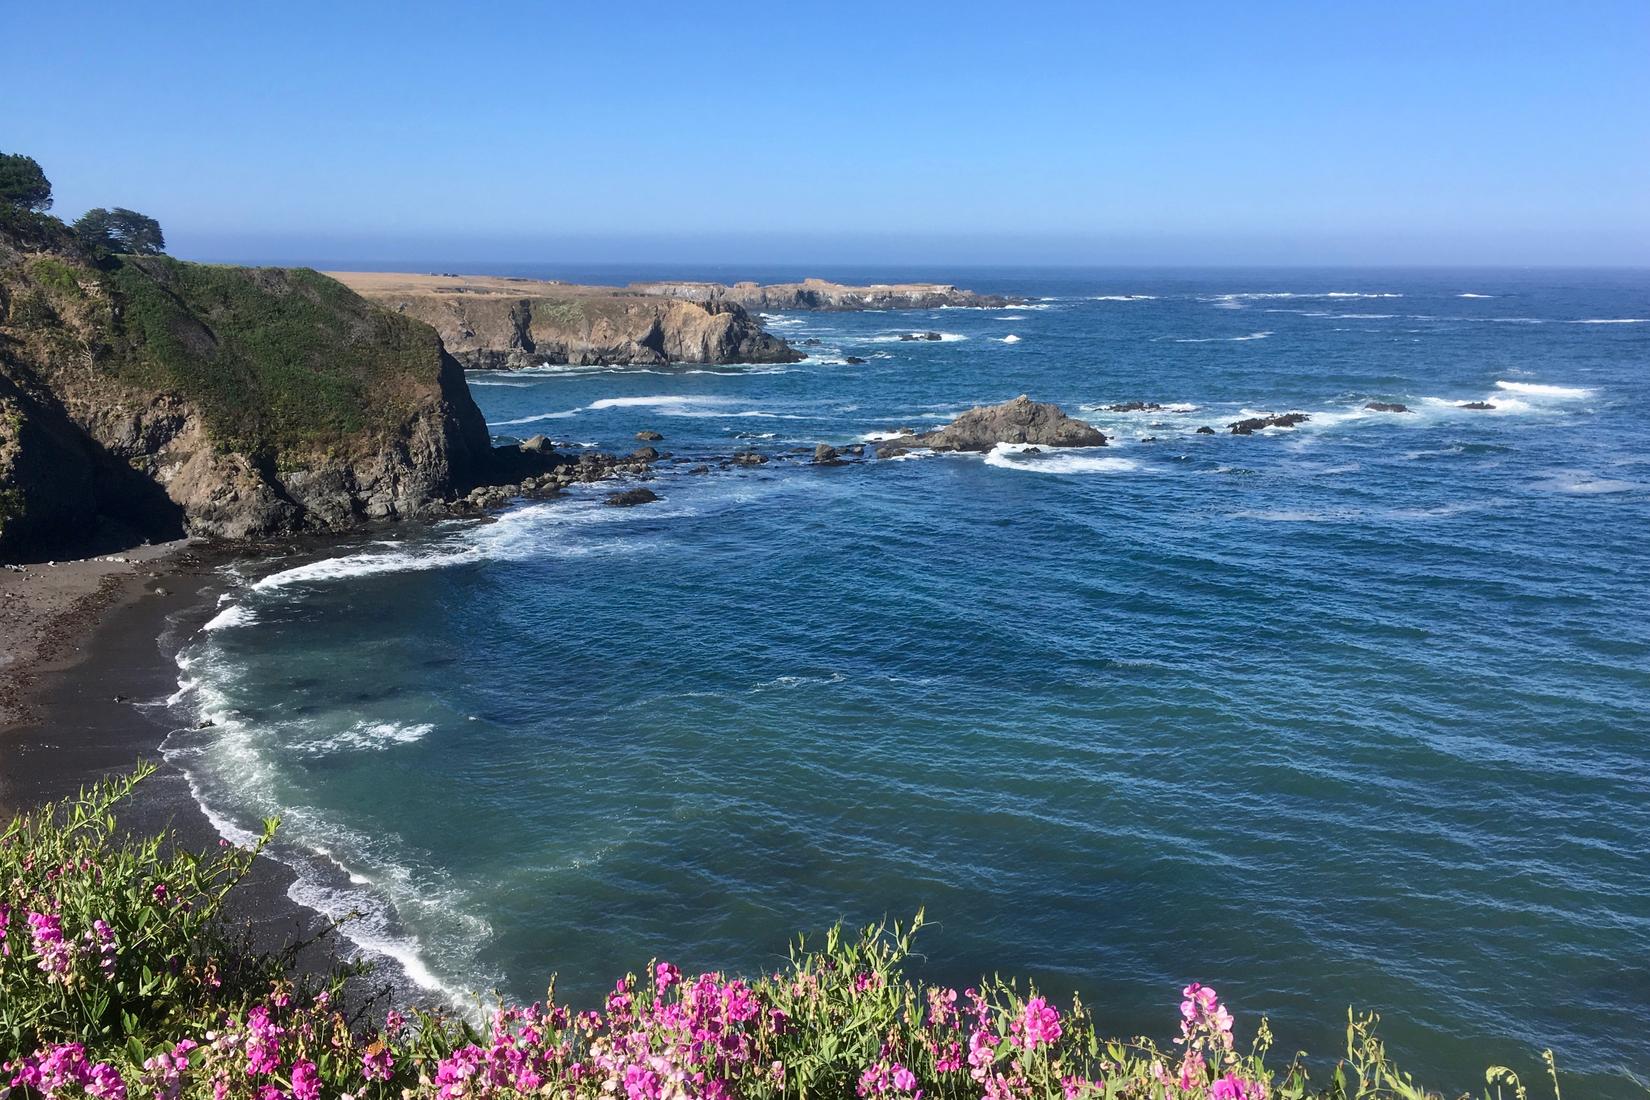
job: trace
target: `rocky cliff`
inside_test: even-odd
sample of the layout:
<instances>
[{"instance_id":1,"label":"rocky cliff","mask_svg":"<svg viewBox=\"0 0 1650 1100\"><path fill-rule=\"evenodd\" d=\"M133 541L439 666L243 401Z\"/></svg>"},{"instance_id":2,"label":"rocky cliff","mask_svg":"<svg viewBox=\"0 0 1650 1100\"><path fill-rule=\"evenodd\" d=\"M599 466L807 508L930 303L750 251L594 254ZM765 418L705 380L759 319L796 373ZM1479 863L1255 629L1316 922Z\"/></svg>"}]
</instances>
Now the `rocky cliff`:
<instances>
[{"instance_id":1,"label":"rocky cliff","mask_svg":"<svg viewBox=\"0 0 1650 1100\"><path fill-rule=\"evenodd\" d=\"M375 305L315 271L195 265L160 257L90 258L68 238L27 243L0 233L0 559L87 551L101 539L163 538L188 533L231 538L343 529L364 520L419 515L486 477L493 460L486 426L464 383L462 370L428 326Z\"/></svg>"},{"instance_id":2,"label":"rocky cliff","mask_svg":"<svg viewBox=\"0 0 1650 1100\"><path fill-rule=\"evenodd\" d=\"M367 298L403 316L423 321L436 329L448 351L469 369L517 369L542 364L578 364L661 365L669 363L778 363L799 361L803 356L767 332L736 301L712 295L663 296L624 289L496 277L334 272L332 276Z\"/></svg>"},{"instance_id":3,"label":"rocky cliff","mask_svg":"<svg viewBox=\"0 0 1650 1100\"><path fill-rule=\"evenodd\" d=\"M878 284L859 286L838 284L811 277L800 283L761 285L750 281L728 285L700 282L670 282L636 283L627 288L636 293L677 299L735 303L748 310L807 311L835 311L958 308L1003 308L1018 300L1002 296L981 294L947 284Z\"/></svg>"}]
</instances>

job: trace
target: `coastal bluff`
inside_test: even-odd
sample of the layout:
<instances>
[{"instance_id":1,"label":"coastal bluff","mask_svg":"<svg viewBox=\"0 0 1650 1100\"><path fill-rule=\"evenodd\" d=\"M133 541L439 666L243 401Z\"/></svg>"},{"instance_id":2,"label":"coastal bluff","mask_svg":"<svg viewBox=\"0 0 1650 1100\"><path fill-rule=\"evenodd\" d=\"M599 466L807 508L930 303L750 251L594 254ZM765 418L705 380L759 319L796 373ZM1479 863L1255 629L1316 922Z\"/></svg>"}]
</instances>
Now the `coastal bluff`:
<instances>
[{"instance_id":1,"label":"coastal bluff","mask_svg":"<svg viewBox=\"0 0 1650 1100\"><path fill-rule=\"evenodd\" d=\"M429 327L378 306L313 270L191 264L164 257L89 253L54 220L44 218L32 239L0 230L0 561L83 554L109 546L195 535L234 540L347 529L367 521L429 514L496 472L490 435L457 363Z\"/></svg>"},{"instance_id":2,"label":"coastal bluff","mask_svg":"<svg viewBox=\"0 0 1650 1100\"><path fill-rule=\"evenodd\" d=\"M427 323L437 331L446 350L469 370L510 370L546 364L655 366L676 363L702 364L791 363L805 358L782 339L770 334L736 301L708 294L679 296L644 293L632 288L602 287L511 277L402 274L340 271L328 274L365 298L397 314Z\"/></svg>"},{"instance_id":3,"label":"coastal bluff","mask_svg":"<svg viewBox=\"0 0 1650 1100\"><path fill-rule=\"evenodd\" d=\"M1005 308L1021 299L979 293L949 284L925 283L846 285L810 277L799 283L761 285L754 282L740 282L730 285L706 282L680 281L633 283L628 289L637 293L677 299L733 302L748 310L813 311L853 311L955 308Z\"/></svg>"}]
</instances>

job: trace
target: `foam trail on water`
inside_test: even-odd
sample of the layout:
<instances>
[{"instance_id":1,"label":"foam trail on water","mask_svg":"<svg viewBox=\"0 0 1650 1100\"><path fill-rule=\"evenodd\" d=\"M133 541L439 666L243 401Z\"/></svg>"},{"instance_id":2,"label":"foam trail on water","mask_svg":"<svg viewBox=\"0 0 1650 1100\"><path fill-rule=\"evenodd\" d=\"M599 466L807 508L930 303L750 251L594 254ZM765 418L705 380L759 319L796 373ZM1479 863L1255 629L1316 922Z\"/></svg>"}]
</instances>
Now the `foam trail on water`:
<instances>
[{"instance_id":1,"label":"foam trail on water","mask_svg":"<svg viewBox=\"0 0 1650 1100\"><path fill-rule=\"evenodd\" d=\"M1102 448L1061 448L1057 454L1040 447L1037 452L1025 453L1033 445L1000 443L984 456L984 462L994 467L1047 474L1120 473L1138 469L1138 463L1126 458L1097 454Z\"/></svg>"},{"instance_id":2,"label":"foam trail on water","mask_svg":"<svg viewBox=\"0 0 1650 1100\"><path fill-rule=\"evenodd\" d=\"M1588 388L1498 380L1495 384L1498 389L1520 394L1561 398L1585 398L1593 395L1594 391Z\"/></svg>"}]
</instances>

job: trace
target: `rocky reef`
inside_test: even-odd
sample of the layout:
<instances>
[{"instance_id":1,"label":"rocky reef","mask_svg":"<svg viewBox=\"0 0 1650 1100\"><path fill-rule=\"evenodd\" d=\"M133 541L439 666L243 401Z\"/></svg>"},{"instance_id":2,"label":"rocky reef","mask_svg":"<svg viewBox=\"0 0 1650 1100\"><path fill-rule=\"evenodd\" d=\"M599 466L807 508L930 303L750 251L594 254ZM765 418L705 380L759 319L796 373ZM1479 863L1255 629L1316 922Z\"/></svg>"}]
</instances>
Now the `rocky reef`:
<instances>
[{"instance_id":1,"label":"rocky reef","mask_svg":"<svg viewBox=\"0 0 1650 1100\"><path fill-rule=\"evenodd\" d=\"M232 539L348 528L364 521L424 515L493 475L495 462L486 426L456 362L429 327L375 305L312 270L198 266L161 257L93 257L66 235L27 242L0 233L0 559L91 551L100 546L192 534Z\"/></svg>"},{"instance_id":2,"label":"rocky reef","mask_svg":"<svg viewBox=\"0 0 1650 1100\"><path fill-rule=\"evenodd\" d=\"M948 284L877 284L858 286L838 284L811 277L799 283L760 285L754 282L741 282L731 285L703 282L632 283L628 289L637 293L691 301L729 301L749 310L810 311L835 311L954 308L1002 308L1021 300L1003 296L981 294Z\"/></svg>"},{"instance_id":3,"label":"rocky reef","mask_svg":"<svg viewBox=\"0 0 1650 1100\"><path fill-rule=\"evenodd\" d=\"M1092 426L1068 415L1055 404L1033 402L1028 395L1023 394L1001 405L973 407L942 428L919 434L907 429L880 444L877 450L878 457L891 457L913 448L926 448L937 451L986 451L1001 443L1059 447L1091 447L1107 445L1107 437Z\"/></svg>"},{"instance_id":4,"label":"rocky reef","mask_svg":"<svg viewBox=\"0 0 1650 1100\"><path fill-rule=\"evenodd\" d=\"M645 293L632 289L575 285L549 281L496 277L334 272L332 276L364 297L396 313L434 327L447 350L468 370L510 370L545 364L610 365L662 365L670 363L789 363L805 358L783 340L766 332L737 301L711 294L674 296Z\"/></svg>"}]
</instances>

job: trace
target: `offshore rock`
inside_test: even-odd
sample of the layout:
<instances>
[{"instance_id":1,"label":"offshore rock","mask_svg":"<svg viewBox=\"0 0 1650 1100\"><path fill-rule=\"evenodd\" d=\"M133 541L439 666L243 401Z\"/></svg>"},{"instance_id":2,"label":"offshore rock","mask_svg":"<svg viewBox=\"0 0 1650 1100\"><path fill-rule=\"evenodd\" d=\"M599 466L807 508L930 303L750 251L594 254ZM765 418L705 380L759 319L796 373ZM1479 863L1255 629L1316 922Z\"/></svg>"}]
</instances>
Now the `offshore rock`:
<instances>
[{"instance_id":1,"label":"offshore rock","mask_svg":"<svg viewBox=\"0 0 1650 1100\"><path fill-rule=\"evenodd\" d=\"M604 501L605 505L620 507L629 507L657 501L659 496L647 488L638 487L633 489L617 492L610 495Z\"/></svg>"},{"instance_id":2,"label":"offshore rock","mask_svg":"<svg viewBox=\"0 0 1650 1100\"><path fill-rule=\"evenodd\" d=\"M1228 425L1232 435L1250 435L1257 431L1272 427L1292 428L1311 419L1309 415L1301 412L1293 412L1285 414L1248 418Z\"/></svg>"},{"instance_id":3,"label":"offshore rock","mask_svg":"<svg viewBox=\"0 0 1650 1100\"><path fill-rule=\"evenodd\" d=\"M1000 443L1031 444L1053 447L1090 447L1107 445L1107 437L1093 426L1066 414L1055 404L1035 402L1023 394L1000 405L978 407L968 410L943 428L915 437L914 441L902 439L893 442L926 447L939 451L985 451Z\"/></svg>"}]
</instances>

